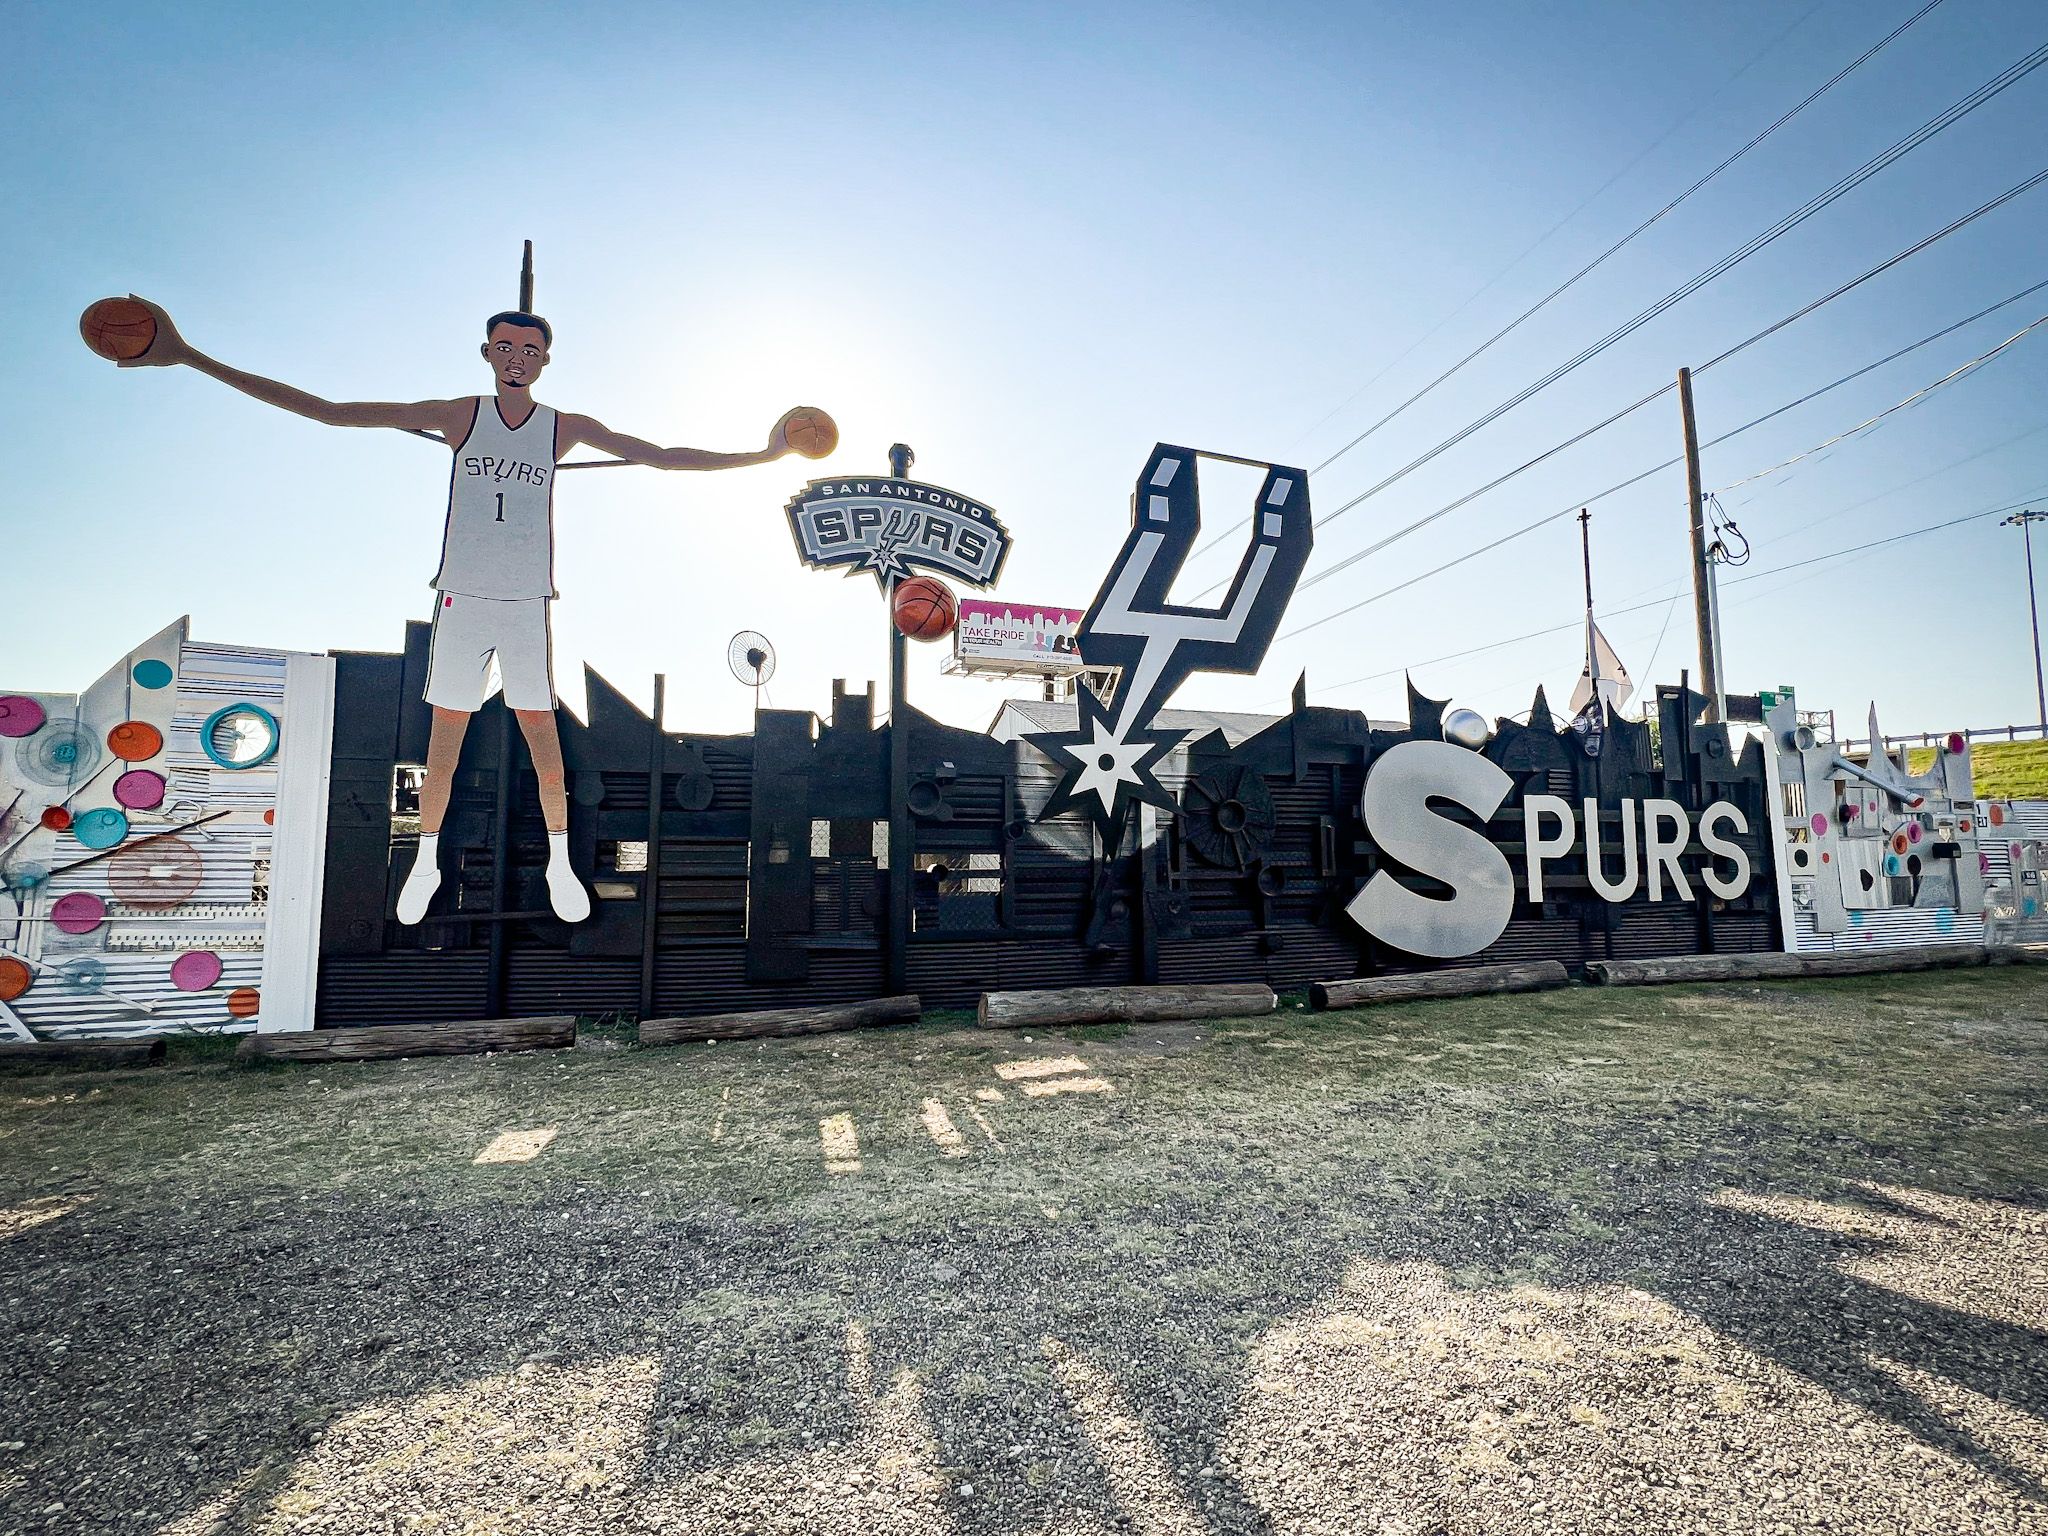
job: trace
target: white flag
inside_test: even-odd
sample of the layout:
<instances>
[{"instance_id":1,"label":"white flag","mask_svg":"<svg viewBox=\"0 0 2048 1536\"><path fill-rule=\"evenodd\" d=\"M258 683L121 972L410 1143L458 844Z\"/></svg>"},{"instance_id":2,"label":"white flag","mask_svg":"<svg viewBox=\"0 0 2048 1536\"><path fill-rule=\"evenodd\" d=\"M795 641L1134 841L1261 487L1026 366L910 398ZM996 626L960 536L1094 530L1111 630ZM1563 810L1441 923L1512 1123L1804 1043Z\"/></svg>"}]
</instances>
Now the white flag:
<instances>
[{"instance_id":1,"label":"white flag","mask_svg":"<svg viewBox=\"0 0 2048 1536\"><path fill-rule=\"evenodd\" d=\"M1634 695L1634 685L1624 666L1595 622L1588 616L1588 663L1571 697L1567 712L1576 715L1593 699L1596 687L1611 712L1618 713Z\"/></svg>"}]
</instances>

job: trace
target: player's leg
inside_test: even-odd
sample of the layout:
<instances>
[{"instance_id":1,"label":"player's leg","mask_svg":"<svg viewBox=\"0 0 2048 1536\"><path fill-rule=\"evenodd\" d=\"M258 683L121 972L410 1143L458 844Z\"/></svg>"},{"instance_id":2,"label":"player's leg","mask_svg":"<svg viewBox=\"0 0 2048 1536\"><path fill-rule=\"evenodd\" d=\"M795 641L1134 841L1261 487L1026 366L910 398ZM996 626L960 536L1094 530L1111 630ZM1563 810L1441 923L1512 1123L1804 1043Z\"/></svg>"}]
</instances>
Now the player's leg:
<instances>
[{"instance_id":1,"label":"player's leg","mask_svg":"<svg viewBox=\"0 0 2048 1536\"><path fill-rule=\"evenodd\" d=\"M590 914L590 895L572 868L568 850L568 807L564 767L555 712L548 599L535 599L498 605L506 610L498 634L497 659L506 701L518 721L534 762L549 845L547 875L550 903L557 916L568 922L581 921Z\"/></svg>"},{"instance_id":2,"label":"player's leg","mask_svg":"<svg viewBox=\"0 0 2048 1536\"><path fill-rule=\"evenodd\" d=\"M470 712L430 705L432 718L424 778L420 790L420 817L422 835L439 836L452 794L452 783L471 716Z\"/></svg>"},{"instance_id":3,"label":"player's leg","mask_svg":"<svg viewBox=\"0 0 2048 1536\"><path fill-rule=\"evenodd\" d=\"M420 922L442 880L438 860L438 839L452 791L452 783L470 716L482 703L491 653L471 601L449 594L438 594L425 697L433 715L425 777L421 787L421 833L417 857L397 900L397 920L408 925Z\"/></svg>"}]
</instances>

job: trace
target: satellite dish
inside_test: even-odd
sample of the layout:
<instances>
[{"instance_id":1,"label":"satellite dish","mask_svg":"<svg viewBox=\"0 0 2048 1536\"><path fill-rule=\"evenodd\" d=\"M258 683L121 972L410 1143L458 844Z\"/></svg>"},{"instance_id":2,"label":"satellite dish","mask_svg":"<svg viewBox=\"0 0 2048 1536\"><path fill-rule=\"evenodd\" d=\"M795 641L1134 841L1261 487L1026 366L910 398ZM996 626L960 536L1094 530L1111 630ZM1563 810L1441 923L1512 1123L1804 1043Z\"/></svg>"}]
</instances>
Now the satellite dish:
<instances>
[{"instance_id":1,"label":"satellite dish","mask_svg":"<svg viewBox=\"0 0 2048 1536\"><path fill-rule=\"evenodd\" d=\"M766 637L758 632L749 630L738 633L729 642L727 654L728 664L735 678L755 690L755 707L759 708L761 689L774 675L776 659L773 647Z\"/></svg>"}]
</instances>

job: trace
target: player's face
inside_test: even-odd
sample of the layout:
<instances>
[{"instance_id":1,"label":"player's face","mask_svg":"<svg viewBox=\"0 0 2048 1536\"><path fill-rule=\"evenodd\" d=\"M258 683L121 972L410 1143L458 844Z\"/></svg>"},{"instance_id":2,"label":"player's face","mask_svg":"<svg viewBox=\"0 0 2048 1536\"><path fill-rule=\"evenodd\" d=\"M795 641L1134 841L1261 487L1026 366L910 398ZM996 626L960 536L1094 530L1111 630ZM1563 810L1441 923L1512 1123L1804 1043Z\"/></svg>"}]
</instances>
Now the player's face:
<instances>
[{"instance_id":1,"label":"player's face","mask_svg":"<svg viewBox=\"0 0 2048 1536\"><path fill-rule=\"evenodd\" d=\"M491 367L499 383L512 388L530 388L550 358L545 337L538 329L501 324L494 328L482 349L482 354Z\"/></svg>"}]
</instances>

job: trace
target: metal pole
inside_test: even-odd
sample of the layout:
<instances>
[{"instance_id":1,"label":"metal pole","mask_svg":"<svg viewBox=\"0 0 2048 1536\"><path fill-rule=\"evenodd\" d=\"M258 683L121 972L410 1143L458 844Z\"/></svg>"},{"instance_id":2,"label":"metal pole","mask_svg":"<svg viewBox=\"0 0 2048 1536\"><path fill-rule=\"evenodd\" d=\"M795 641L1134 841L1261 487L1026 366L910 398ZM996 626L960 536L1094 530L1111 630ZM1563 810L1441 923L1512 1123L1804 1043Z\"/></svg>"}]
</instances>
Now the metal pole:
<instances>
[{"instance_id":1,"label":"metal pole","mask_svg":"<svg viewBox=\"0 0 2048 1536\"><path fill-rule=\"evenodd\" d=\"M534 277L533 262L533 244L530 239L523 242L523 256L520 276L518 309L523 313L532 314Z\"/></svg>"},{"instance_id":2,"label":"metal pole","mask_svg":"<svg viewBox=\"0 0 2048 1536\"><path fill-rule=\"evenodd\" d=\"M1582 555L1584 571L1584 585L1586 606L1590 615L1593 607L1593 593L1590 566L1590 537L1589 533L1590 515L1589 509L1583 507L1578 519L1582 530Z\"/></svg>"},{"instance_id":3,"label":"metal pole","mask_svg":"<svg viewBox=\"0 0 2048 1536\"><path fill-rule=\"evenodd\" d=\"M906 699L907 637L897 628L893 616L894 578L884 596L889 612L889 701L890 755L888 843L888 906L886 976L889 993L900 994L907 990L907 961L911 919L912 870L911 829L907 802L910 770L909 725ZM905 480L915 459L910 446L898 442L889 449L891 477Z\"/></svg>"},{"instance_id":4,"label":"metal pole","mask_svg":"<svg viewBox=\"0 0 2048 1536\"><path fill-rule=\"evenodd\" d=\"M2018 524L2022 529L2037 687L2037 702L2038 718L2044 735L2048 735L2048 686L2044 686L2042 657L2036 589L2031 556L2031 526L2034 521L2048 520L2048 511L2029 509L2002 520L2002 525Z\"/></svg>"},{"instance_id":5,"label":"metal pole","mask_svg":"<svg viewBox=\"0 0 2048 1536\"><path fill-rule=\"evenodd\" d=\"M644 1020L653 1016L656 1004L656 963L658 953L664 800L663 792L666 745L664 726L666 674L655 674L650 732L648 779L649 805L647 834L648 839L643 882L641 969L638 1018Z\"/></svg>"},{"instance_id":6,"label":"metal pole","mask_svg":"<svg viewBox=\"0 0 2048 1536\"><path fill-rule=\"evenodd\" d=\"M1695 620L1703 694L1709 699L1708 720L1720 720L1720 707L1714 701L1720 697L1719 658L1715 648L1709 587L1700 464L1689 368L1680 367L1677 378L1682 421L1688 492L1689 526L1695 602Z\"/></svg>"}]
</instances>

